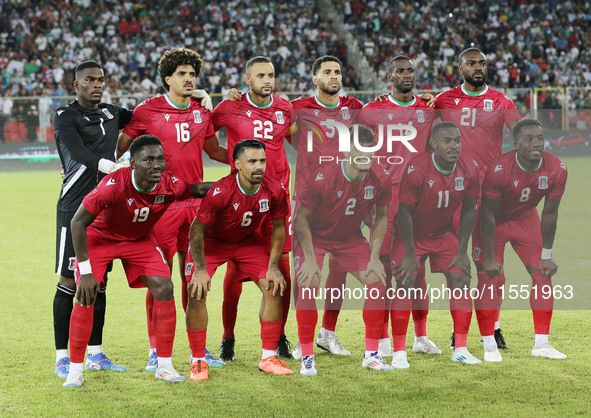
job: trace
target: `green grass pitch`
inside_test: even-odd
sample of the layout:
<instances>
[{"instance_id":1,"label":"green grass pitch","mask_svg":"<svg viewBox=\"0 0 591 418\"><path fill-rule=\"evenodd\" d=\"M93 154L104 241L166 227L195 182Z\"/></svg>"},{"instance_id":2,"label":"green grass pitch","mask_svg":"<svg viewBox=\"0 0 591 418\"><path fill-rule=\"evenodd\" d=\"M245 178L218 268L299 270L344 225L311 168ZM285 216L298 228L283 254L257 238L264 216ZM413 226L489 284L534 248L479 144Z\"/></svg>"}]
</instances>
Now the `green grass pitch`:
<instances>
[{"instance_id":1,"label":"green grass pitch","mask_svg":"<svg viewBox=\"0 0 591 418\"><path fill-rule=\"evenodd\" d=\"M246 283L240 304L236 333L236 361L223 369L211 369L209 381L172 384L155 380L153 375L144 371L148 350L144 303L145 291L128 289L119 263L109 279L106 323L103 347L112 360L129 367L126 373L86 371L84 386L78 390L67 390L53 373L55 357L53 344L52 303L57 278L54 273L55 207L60 181L59 172L0 173L2 224L0 238L0 415L38 416L263 415L356 416L363 415L456 415L525 416L588 415L591 389L590 287L588 283L591 269L588 250L590 231L589 210L591 198L587 191L591 170L588 159L566 159L570 175L561 209L554 253L559 268L554 284L572 284L575 300L558 302L552 325L551 343L570 357L563 361L532 358L533 325L527 302L521 304L521 310L504 310L501 322L510 350L503 352L503 363L471 366L452 363L449 342L451 319L448 310L436 309L429 312L428 335L445 352L438 356L420 355L409 351L410 370L379 373L360 368L364 330L360 311L342 311L336 331L353 354L349 359L317 352L318 377L299 376L299 361L287 361L296 374L292 376L268 376L256 370L260 347L258 316L260 297L254 285ZM221 339L221 282L224 274L221 270L214 278L208 304L210 315L208 347L216 353ZM189 375L189 351L179 300L177 330L173 360L178 371L185 376ZM508 284L528 283L528 276L509 247L505 266ZM482 359L482 347L474 316L468 343L473 354ZM297 339L295 312L291 310L286 333L294 343ZM206 169L207 180L215 180L226 173L225 168ZM428 275L428 283L440 286L443 281L440 275ZM174 281L176 296L180 301L179 280L175 269ZM412 324L407 341L409 349L412 344Z\"/></svg>"}]
</instances>

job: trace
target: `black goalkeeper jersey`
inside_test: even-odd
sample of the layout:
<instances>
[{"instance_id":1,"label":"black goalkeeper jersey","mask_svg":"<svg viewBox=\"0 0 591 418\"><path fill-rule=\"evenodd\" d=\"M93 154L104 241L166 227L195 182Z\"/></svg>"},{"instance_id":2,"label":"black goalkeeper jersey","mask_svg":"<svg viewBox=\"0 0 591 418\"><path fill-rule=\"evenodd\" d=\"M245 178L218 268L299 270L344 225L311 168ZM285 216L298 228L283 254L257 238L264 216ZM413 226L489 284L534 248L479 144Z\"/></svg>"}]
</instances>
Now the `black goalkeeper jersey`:
<instances>
[{"instance_id":1,"label":"black goalkeeper jersey","mask_svg":"<svg viewBox=\"0 0 591 418\"><path fill-rule=\"evenodd\" d=\"M100 103L97 109L93 110L83 107L75 100L65 106L58 108L53 117L53 124L55 132L55 139L61 162L65 172L58 207L63 210L76 210L86 195L95 188L104 175L98 171L98 163L101 157L115 162L119 132L131 118L132 111L115 105Z\"/></svg>"}]
</instances>

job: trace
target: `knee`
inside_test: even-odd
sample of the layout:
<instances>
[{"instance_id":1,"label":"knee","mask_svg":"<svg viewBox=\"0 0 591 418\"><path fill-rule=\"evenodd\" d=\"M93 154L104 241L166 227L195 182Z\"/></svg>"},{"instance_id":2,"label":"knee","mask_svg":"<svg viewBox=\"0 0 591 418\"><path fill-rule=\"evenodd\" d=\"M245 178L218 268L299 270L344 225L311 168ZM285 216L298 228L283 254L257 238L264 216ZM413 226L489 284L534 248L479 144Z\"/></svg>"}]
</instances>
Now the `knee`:
<instances>
[{"instance_id":1,"label":"knee","mask_svg":"<svg viewBox=\"0 0 591 418\"><path fill-rule=\"evenodd\" d=\"M450 281L450 285L452 289L462 289L466 290L470 288L470 276L464 275L456 275L452 276Z\"/></svg>"},{"instance_id":2,"label":"knee","mask_svg":"<svg viewBox=\"0 0 591 418\"><path fill-rule=\"evenodd\" d=\"M151 281L150 291L154 297L155 300L164 301L168 301L173 299L174 295L174 288L171 279L164 277L154 277Z\"/></svg>"},{"instance_id":3,"label":"knee","mask_svg":"<svg viewBox=\"0 0 591 418\"><path fill-rule=\"evenodd\" d=\"M59 285L61 285L71 289L75 289L76 287L75 279L73 278L62 276L60 276L59 283Z\"/></svg>"}]
</instances>

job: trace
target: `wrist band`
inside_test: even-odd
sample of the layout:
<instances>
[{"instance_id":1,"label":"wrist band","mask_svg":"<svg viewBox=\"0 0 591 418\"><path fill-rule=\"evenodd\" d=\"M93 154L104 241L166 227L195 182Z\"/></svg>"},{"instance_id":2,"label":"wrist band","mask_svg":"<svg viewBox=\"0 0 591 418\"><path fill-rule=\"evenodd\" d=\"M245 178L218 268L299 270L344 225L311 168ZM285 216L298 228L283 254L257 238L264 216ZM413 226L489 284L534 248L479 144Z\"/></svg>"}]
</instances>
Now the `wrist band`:
<instances>
[{"instance_id":1,"label":"wrist band","mask_svg":"<svg viewBox=\"0 0 591 418\"><path fill-rule=\"evenodd\" d=\"M78 263L78 268L80 275L82 275L91 274L92 272L91 265L89 260L86 260Z\"/></svg>"},{"instance_id":2,"label":"wrist band","mask_svg":"<svg viewBox=\"0 0 591 418\"><path fill-rule=\"evenodd\" d=\"M541 259L544 260L552 259L552 249L549 249L543 248L541 254Z\"/></svg>"}]
</instances>

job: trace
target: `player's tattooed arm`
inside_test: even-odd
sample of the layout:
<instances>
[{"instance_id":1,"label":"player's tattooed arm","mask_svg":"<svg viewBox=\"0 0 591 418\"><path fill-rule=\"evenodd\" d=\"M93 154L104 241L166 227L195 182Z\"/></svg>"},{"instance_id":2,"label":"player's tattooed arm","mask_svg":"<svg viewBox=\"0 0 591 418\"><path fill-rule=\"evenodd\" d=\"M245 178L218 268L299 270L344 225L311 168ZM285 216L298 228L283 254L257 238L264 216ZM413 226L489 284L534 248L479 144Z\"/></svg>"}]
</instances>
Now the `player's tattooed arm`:
<instances>
[{"instance_id":1,"label":"player's tattooed arm","mask_svg":"<svg viewBox=\"0 0 591 418\"><path fill-rule=\"evenodd\" d=\"M398 214L398 224L405 251L405 255L394 269L393 273L403 286L410 282L412 276L416 275L415 271L419 271L420 266L417 260L416 251L414 243L414 228L411 215L414 208L413 206L402 203L400 203Z\"/></svg>"},{"instance_id":2,"label":"player's tattooed arm","mask_svg":"<svg viewBox=\"0 0 591 418\"><path fill-rule=\"evenodd\" d=\"M297 273L297 277L298 285L303 287L310 286L318 286L321 278L321 273L316 261L315 253L313 243L312 235L308 218L314 212L300 205L296 213L294 224L299 243L301 246L304 253L305 259Z\"/></svg>"},{"instance_id":3,"label":"player's tattooed arm","mask_svg":"<svg viewBox=\"0 0 591 418\"><path fill-rule=\"evenodd\" d=\"M211 188L213 184L213 182L201 182L203 183L198 183L190 184L191 190L191 195L192 197L201 198L205 197L205 196Z\"/></svg>"},{"instance_id":4,"label":"player's tattooed arm","mask_svg":"<svg viewBox=\"0 0 591 418\"><path fill-rule=\"evenodd\" d=\"M383 265L380 259L380 251L386 232L388 225L388 205L384 206L380 206L376 207L376 214L372 236L370 261L369 262L366 270L363 275L366 278L372 273L376 274L381 281L386 285L386 273Z\"/></svg>"},{"instance_id":5,"label":"player's tattooed arm","mask_svg":"<svg viewBox=\"0 0 591 418\"><path fill-rule=\"evenodd\" d=\"M494 240L496 225L495 215L500 206L500 199L492 199L482 196L482 210L480 222L481 236L481 246L483 261L483 270L491 277L497 276L503 273L503 266L499 262L495 260L494 249Z\"/></svg>"},{"instance_id":6,"label":"player's tattooed arm","mask_svg":"<svg viewBox=\"0 0 591 418\"><path fill-rule=\"evenodd\" d=\"M273 295L276 295L278 291L281 296L283 295L286 284L284 277L279 268L278 264L281 257L287 235L285 218L272 220L273 227L271 237L271 249L269 263L266 278L268 282L267 289L268 290L272 287L273 291Z\"/></svg>"},{"instance_id":7,"label":"player's tattooed arm","mask_svg":"<svg viewBox=\"0 0 591 418\"><path fill-rule=\"evenodd\" d=\"M474 221L476 209L477 197L472 197L474 198L463 199L460 217L460 228L458 249L456 254L450 265L447 267L450 269L454 267L458 268L468 275L471 273L471 264L467 252L468 243L474 226Z\"/></svg>"},{"instance_id":8,"label":"player's tattooed arm","mask_svg":"<svg viewBox=\"0 0 591 418\"><path fill-rule=\"evenodd\" d=\"M211 278L207 272L204 251L204 233L208 226L195 218L190 229L190 240L191 252L194 264L194 272L191 280L187 285L189 297L199 300L206 297L207 293L211 287Z\"/></svg>"},{"instance_id":9,"label":"player's tattooed arm","mask_svg":"<svg viewBox=\"0 0 591 418\"><path fill-rule=\"evenodd\" d=\"M557 227L558 209L561 198L553 199L546 197L543 208L541 218L541 231L543 244L543 248L548 249L552 249ZM552 257L548 259L541 259L539 266L545 277L552 277L557 272L558 268L557 264L554 261Z\"/></svg>"},{"instance_id":10,"label":"player's tattooed arm","mask_svg":"<svg viewBox=\"0 0 591 418\"><path fill-rule=\"evenodd\" d=\"M87 228L95 219L97 216L85 209L82 203L74 216L71 223L72 238L77 261L78 261L78 268L81 274L77 287L76 296L77 302L82 306L90 306L94 305L100 287L99 283L95 278L92 273L89 262Z\"/></svg>"},{"instance_id":11,"label":"player's tattooed arm","mask_svg":"<svg viewBox=\"0 0 591 418\"><path fill-rule=\"evenodd\" d=\"M211 159L222 163L229 164L228 160L227 147L221 146L219 140L215 134L211 137L204 140L204 150L209 157Z\"/></svg>"}]
</instances>

